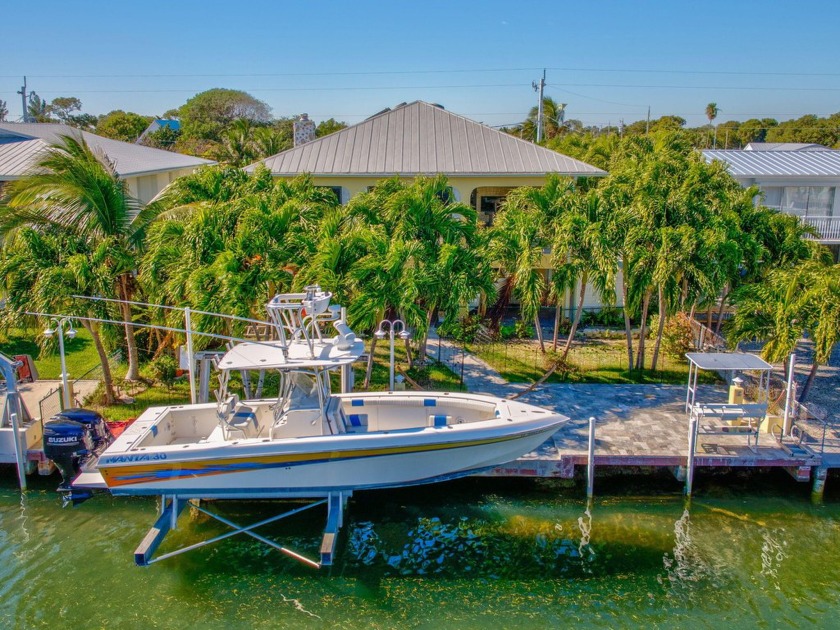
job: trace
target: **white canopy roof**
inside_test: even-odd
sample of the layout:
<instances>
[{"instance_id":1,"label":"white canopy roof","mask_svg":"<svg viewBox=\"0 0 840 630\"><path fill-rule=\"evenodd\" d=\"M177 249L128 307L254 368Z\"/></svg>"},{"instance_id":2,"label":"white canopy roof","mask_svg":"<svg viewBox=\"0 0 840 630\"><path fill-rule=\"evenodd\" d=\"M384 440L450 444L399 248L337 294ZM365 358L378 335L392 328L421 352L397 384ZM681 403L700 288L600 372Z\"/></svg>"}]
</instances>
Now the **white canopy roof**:
<instances>
[{"instance_id":1,"label":"white canopy roof","mask_svg":"<svg viewBox=\"0 0 840 630\"><path fill-rule=\"evenodd\" d=\"M281 342L246 342L237 345L226 353L219 362L219 368L225 370L297 369L338 367L356 361L364 351L364 342L357 339L349 349L341 349L330 339L323 342L316 342L314 346L315 359L311 358L309 347L303 340L294 342L288 345L288 360L284 354Z\"/></svg>"},{"instance_id":2,"label":"white canopy roof","mask_svg":"<svg viewBox=\"0 0 840 630\"><path fill-rule=\"evenodd\" d=\"M686 355L690 362L702 370L723 371L764 370L772 370L772 366L759 357L755 355L747 353L688 353Z\"/></svg>"}]
</instances>

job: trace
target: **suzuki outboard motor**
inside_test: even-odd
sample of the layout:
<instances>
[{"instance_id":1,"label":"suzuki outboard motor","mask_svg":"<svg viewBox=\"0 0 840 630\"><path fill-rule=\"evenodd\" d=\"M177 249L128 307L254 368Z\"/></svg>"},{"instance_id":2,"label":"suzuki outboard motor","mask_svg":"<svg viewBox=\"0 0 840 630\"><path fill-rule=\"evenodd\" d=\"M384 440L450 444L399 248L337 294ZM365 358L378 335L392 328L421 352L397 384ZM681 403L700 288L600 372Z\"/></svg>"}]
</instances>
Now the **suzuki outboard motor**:
<instances>
[{"instance_id":1,"label":"suzuki outboard motor","mask_svg":"<svg viewBox=\"0 0 840 630\"><path fill-rule=\"evenodd\" d=\"M85 409L64 409L51 419L71 420L90 426L94 450L100 451L100 447L108 446L113 438L103 417L96 411Z\"/></svg>"},{"instance_id":2,"label":"suzuki outboard motor","mask_svg":"<svg viewBox=\"0 0 840 630\"><path fill-rule=\"evenodd\" d=\"M71 482L78 472L81 464L93 451L94 447L93 425L57 416L44 423L43 439L45 456L54 462L62 476L62 483L59 487L60 490L69 490Z\"/></svg>"}]
</instances>

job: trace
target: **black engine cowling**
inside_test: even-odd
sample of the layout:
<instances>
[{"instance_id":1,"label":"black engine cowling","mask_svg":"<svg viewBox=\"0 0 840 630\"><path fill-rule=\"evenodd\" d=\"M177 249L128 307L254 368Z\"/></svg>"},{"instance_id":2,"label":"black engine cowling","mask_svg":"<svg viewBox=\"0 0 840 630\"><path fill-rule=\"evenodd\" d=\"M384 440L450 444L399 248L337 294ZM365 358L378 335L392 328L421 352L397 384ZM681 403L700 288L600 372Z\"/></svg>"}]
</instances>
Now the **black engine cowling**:
<instances>
[{"instance_id":1,"label":"black engine cowling","mask_svg":"<svg viewBox=\"0 0 840 630\"><path fill-rule=\"evenodd\" d=\"M86 459L100 453L109 445L113 438L103 417L96 411L85 409L66 409L54 416L44 424L44 434L43 439L45 456L54 462L62 476L61 489L68 489L73 479Z\"/></svg>"}]
</instances>

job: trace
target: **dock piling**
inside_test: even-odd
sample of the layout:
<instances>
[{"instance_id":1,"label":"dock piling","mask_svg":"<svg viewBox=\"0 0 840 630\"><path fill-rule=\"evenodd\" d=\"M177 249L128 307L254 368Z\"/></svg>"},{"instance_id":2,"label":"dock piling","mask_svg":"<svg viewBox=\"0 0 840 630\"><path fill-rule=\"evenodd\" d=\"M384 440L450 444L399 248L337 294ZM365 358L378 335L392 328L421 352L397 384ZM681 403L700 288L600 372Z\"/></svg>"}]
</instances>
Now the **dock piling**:
<instances>
[{"instance_id":1,"label":"dock piling","mask_svg":"<svg viewBox=\"0 0 840 630\"><path fill-rule=\"evenodd\" d=\"M693 485L695 454L698 419L692 414L689 424L688 448L687 462L685 480L685 496L691 497Z\"/></svg>"},{"instance_id":2,"label":"dock piling","mask_svg":"<svg viewBox=\"0 0 840 630\"><path fill-rule=\"evenodd\" d=\"M821 503L823 500L826 480L829 467L823 466L812 467L813 473L813 480L811 497L812 503Z\"/></svg>"},{"instance_id":3,"label":"dock piling","mask_svg":"<svg viewBox=\"0 0 840 630\"><path fill-rule=\"evenodd\" d=\"M589 433L587 475L587 498L590 499L593 497L594 489L594 461L595 439L595 416L589 418Z\"/></svg>"}]
</instances>

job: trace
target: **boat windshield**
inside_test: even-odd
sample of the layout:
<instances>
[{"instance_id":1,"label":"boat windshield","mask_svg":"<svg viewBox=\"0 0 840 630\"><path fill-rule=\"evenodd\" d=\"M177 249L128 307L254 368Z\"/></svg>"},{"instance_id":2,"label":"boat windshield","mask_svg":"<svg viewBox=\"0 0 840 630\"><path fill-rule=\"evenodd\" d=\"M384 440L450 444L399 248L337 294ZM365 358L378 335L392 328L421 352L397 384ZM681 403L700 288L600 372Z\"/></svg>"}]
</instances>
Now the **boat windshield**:
<instances>
[{"instance_id":1,"label":"boat windshield","mask_svg":"<svg viewBox=\"0 0 840 630\"><path fill-rule=\"evenodd\" d=\"M283 398L287 401L286 409L319 408L320 404L318 385L313 375L301 372L291 372L286 375L284 391L282 393Z\"/></svg>"}]
</instances>

